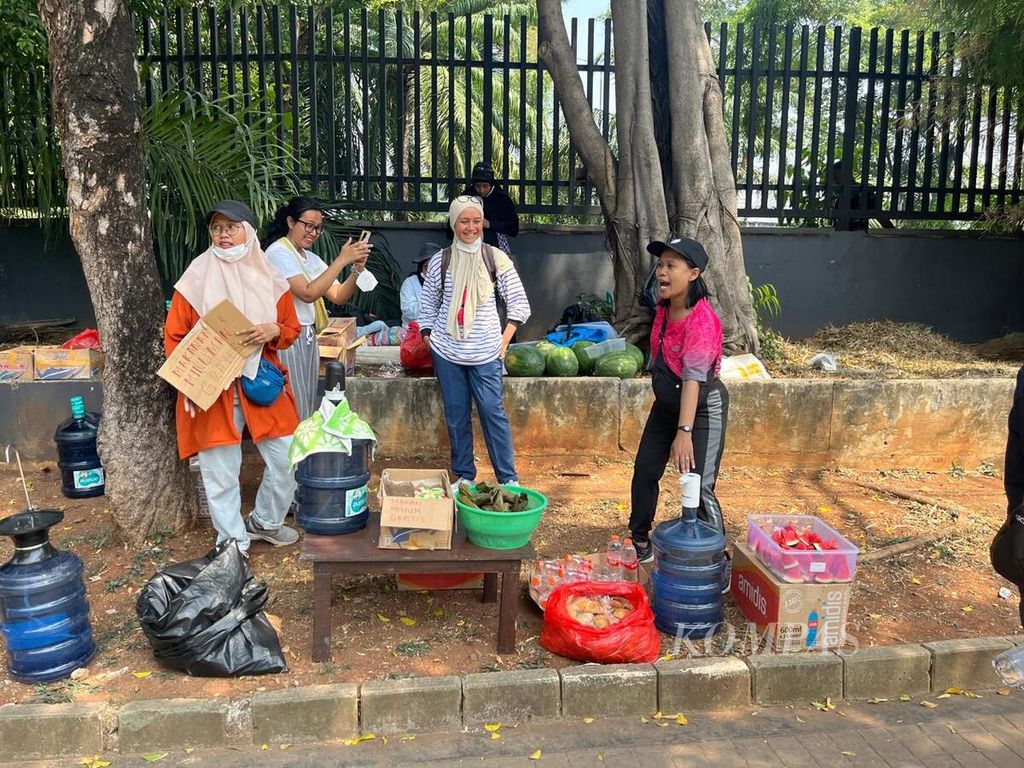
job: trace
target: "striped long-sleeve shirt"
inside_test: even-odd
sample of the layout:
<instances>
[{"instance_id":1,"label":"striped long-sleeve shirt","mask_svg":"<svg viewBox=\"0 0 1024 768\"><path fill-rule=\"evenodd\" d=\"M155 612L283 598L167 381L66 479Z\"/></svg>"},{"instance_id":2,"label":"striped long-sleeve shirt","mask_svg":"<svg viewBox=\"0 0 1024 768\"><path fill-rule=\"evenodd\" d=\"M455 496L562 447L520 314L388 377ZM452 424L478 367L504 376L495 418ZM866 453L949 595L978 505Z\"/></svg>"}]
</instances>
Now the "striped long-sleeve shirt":
<instances>
[{"instance_id":1,"label":"striped long-sleeve shirt","mask_svg":"<svg viewBox=\"0 0 1024 768\"><path fill-rule=\"evenodd\" d=\"M439 252L430 258L424 282L419 321L421 330L429 330L431 347L439 355L450 362L462 365L478 365L498 359L503 330L501 326L495 297L493 293L477 307L475 318L468 337L461 340L454 339L447 329L448 316L452 293L452 278L450 270L442 277L440 273L443 253ZM531 309L519 275L514 267L498 276L496 286L506 305L507 319L522 326L529 318Z\"/></svg>"}]
</instances>

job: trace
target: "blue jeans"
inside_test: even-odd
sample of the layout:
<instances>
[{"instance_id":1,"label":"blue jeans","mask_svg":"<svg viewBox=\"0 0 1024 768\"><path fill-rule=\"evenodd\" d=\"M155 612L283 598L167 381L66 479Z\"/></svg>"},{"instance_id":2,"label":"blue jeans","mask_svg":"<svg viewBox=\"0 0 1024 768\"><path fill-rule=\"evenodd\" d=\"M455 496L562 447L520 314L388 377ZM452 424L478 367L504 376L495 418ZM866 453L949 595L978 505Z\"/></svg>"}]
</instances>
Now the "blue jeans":
<instances>
[{"instance_id":1,"label":"blue jeans","mask_svg":"<svg viewBox=\"0 0 1024 768\"><path fill-rule=\"evenodd\" d=\"M517 482L510 425L503 403L502 364L500 360L478 365L460 365L448 361L436 353L432 353L435 371L440 386L446 423L451 446L451 465L454 476L470 481L476 481L476 468L474 460L471 399L475 403L482 427L489 457L499 483Z\"/></svg>"}]
</instances>

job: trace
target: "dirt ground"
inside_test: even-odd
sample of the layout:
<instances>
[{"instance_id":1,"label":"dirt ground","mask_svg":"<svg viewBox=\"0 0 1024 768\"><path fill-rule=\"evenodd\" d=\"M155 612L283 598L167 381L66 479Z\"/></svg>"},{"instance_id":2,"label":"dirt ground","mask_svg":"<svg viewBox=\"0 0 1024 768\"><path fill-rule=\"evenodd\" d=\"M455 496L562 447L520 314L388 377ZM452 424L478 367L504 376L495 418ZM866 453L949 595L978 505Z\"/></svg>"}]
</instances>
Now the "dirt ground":
<instances>
[{"instance_id":1,"label":"dirt ground","mask_svg":"<svg viewBox=\"0 0 1024 768\"><path fill-rule=\"evenodd\" d=\"M200 521L192 531L136 551L118 543L105 499L71 500L63 498L54 463L26 467L35 506L65 510L65 520L52 531L57 546L71 549L83 559L98 651L93 663L76 680L37 686L22 685L0 674L0 703L39 701L45 702L229 696L290 686L539 667L560 667L575 663L546 653L538 643L543 616L528 598L523 577L519 609L517 654L495 655L496 606L480 604L477 591L399 592L392 578L380 577L335 578L332 661L320 664L311 662L311 568L298 561L298 548L274 549L259 543L253 545L252 568L257 578L268 581L271 596L268 611L281 619L281 639L290 668L285 674L239 679L197 679L158 667L135 619L135 602L140 590L156 568L202 555L215 541L209 521ZM987 545L1004 516L1002 485L992 466L944 473L828 471L778 471L727 466L719 483L730 542L745 537L747 513L815 513L856 543L864 553L925 533L940 531L943 537L908 554L858 567L847 629L861 646L1016 633L1018 629L1016 591L1009 601L996 596L1002 583L988 564ZM622 533L628 513L629 459L620 460L522 461L519 470L526 483L548 495L551 503L533 540L542 557L603 549L611 533ZM14 467L0 464L0 517L23 510L25 501ZM666 477L658 520L678 515L679 495L675 481ZM260 474L259 458L250 456L244 471L246 497L251 500ZM857 482L881 484L938 504L916 502L860 486ZM725 619L740 628L746 623L728 598ZM690 651L673 647L673 639L663 635L663 653L684 656ZM957 520L941 505L950 503L968 508ZM0 564L10 559L11 543L0 541ZM382 469L398 462L376 462L371 493ZM420 466L442 467L444 460L426 460Z\"/></svg>"}]
</instances>

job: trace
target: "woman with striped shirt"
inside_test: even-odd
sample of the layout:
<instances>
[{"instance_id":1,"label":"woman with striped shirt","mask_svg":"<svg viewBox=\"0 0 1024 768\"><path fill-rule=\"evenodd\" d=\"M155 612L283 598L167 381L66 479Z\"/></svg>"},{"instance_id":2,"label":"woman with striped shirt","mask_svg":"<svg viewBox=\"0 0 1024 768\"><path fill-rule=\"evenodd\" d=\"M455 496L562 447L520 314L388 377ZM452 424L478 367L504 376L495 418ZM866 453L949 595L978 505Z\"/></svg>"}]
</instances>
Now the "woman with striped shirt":
<instances>
[{"instance_id":1,"label":"woman with striped shirt","mask_svg":"<svg viewBox=\"0 0 1024 768\"><path fill-rule=\"evenodd\" d=\"M472 483L476 480L470 403L475 401L490 459L499 484L518 483L510 427L503 403L502 370L506 350L518 326L529 320L530 306L519 276L510 258L504 252L483 243L483 206L479 197L459 196L450 204L449 219L455 235L451 245L430 258L425 276L419 322L422 336L431 350L440 387L451 447L451 469L460 482ZM502 328L497 303L499 296L505 305L507 320Z\"/></svg>"}]
</instances>

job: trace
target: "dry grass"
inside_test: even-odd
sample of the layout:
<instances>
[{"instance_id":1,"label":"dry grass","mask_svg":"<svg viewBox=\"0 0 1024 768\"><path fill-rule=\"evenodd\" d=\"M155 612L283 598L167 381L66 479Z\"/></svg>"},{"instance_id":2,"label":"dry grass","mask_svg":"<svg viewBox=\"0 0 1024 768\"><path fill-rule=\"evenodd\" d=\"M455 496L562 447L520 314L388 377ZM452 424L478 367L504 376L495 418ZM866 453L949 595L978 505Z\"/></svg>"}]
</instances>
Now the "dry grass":
<instances>
[{"instance_id":1,"label":"dry grass","mask_svg":"<svg viewBox=\"0 0 1024 768\"><path fill-rule=\"evenodd\" d=\"M887 322L857 323L839 327L831 326L802 341L782 341L783 361L767 363L771 375L779 377L828 377L851 378L969 378L1012 377L1018 366L1012 362L988 360L979 356L975 347L952 340L924 325ZM828 373L809 367L809 360L818 352L826 352L837 358L840 368L839 373Z\"/></svg>"}]
</instances>

